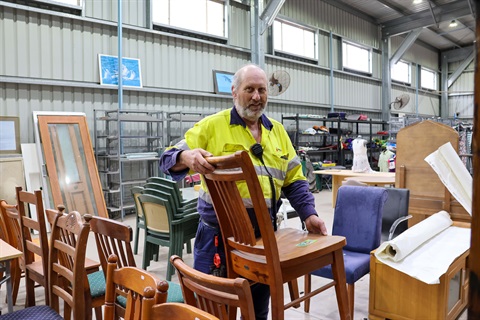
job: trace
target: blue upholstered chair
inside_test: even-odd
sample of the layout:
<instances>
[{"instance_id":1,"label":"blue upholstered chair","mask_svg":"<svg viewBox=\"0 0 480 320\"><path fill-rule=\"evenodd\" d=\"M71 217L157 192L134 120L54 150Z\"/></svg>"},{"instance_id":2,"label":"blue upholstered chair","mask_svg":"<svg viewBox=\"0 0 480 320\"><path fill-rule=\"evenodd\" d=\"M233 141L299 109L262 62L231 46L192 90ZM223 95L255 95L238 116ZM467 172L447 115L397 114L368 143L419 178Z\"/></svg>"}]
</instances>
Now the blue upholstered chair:
<instances>
[{"instance_id":1,"label":"blue upholstered chair","mask_svg":"<svg viewBox=\"0 0 480 320\"><path fill-rule=\"evenodd\" d=\"M338 190L337 200L334 212L334 217L332 235L338 235L345 236L347 240L347 245L343 248L348 297L351 317L353 320L354 292L354 286L355 282L370 272L370 252L380 246L381 238L382 216L384 205L388 195L385 188L357 186L341 186ZM311 275L332 279L333 277L330 265L329 266L319 269L305 276L305 294L311 292ZM305 300L305 312L309 312L310 300Z\"/></svg>"}]
</instances>

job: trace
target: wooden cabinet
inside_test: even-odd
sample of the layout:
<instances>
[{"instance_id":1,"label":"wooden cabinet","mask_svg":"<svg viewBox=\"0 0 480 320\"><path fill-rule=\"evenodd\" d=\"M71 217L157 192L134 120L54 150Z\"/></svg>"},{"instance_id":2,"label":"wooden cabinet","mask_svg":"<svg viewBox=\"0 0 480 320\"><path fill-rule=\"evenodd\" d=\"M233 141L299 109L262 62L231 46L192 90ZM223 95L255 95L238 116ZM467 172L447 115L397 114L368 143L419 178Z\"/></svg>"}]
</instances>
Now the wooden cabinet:
<instances>
[{"instance_id":1,"label":"wooden cabinet","mask_svg":"<svg viewBox=\"0 0 480 320\"><path fill-rule=\"evenodd\" d=\"M467 306L469 280L467 267L468 263L469 249L451 264L446 273L441 276L439 284L427 284L388 266L377 260L373 252L371 256L370 271L369 320L389 319L416 320L416 319L431 320L456 319Z\"/></svg>"}]
</instances>

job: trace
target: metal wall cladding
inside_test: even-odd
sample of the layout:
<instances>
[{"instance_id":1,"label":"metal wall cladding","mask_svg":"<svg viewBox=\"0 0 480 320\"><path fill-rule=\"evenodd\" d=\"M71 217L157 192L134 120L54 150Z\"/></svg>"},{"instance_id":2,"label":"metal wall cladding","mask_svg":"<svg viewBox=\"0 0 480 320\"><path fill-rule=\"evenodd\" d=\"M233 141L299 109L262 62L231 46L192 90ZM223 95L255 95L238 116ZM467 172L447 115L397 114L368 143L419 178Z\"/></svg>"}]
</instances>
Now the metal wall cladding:
<instances>
[{"instance_id":1,"label":"metal wall cladding","mask_svg":"<svg viewBox=\"0 0 480 320\"><path fill-rule=\"evenodd\" d=\"M408 94L410 98L409 102L402 110L397 110L391 109L392 112L409 114L410 115L420 115L430 117L440 117L440 97L438 94L420 91L417 93L415 89L409 87L397 85L392 89L391 94L392 103L395 99L403 94Z\"/></svg>"},{"instance_id":2,"label":"metal wall cladding","mask_svg":"<svg viewBox=\"0 0 480 320\"><path fill-rule=\"evenodd\" d=\"M433 70L439 70L439 56L438 52L429 49L421 45L414 43L404 54L401 59L410 62L414 63ZM391 55L393 55L403 42L405 34L404 35L396 36L390 38L391 51Z\"/></svg>"},{"instance_id":3,"label":"metal wall cladding","mask_svg":"<svg viewBox=\"0 0 480 320\"><path fill-rule=\"evenodd\" d=\"M449 112L448 116L452 118L457 117L462 118L473 119L474 115L474 101L472 95L461 95L459 96L450 96L448 101L449 103Z\"/></svg>"},{"instance_id":4,"label":"metal wall cladding","mask_svg":"<svg viewBox=\"0 0 480 320\"><path fill-rule=\"evenodd\" d=\"M21 142L33 142L32 111L73 111L86 113L90 130L93 130L93 109L113 109L118 107L118 95L115 89L99 86L98 54L117 55L117 2L86 0L83 16L78 16L9 3L1 3L0 11L0 115L21 116ZM266 71L285 70L291 75L291 85L283 95L271 97L267 114L280 121L282 114L327 114L333 105L335 111L362 112L371 114L371 118L378 118L381 111L381 58L379 52L379 27L373 23L317 0L287 1L280 12L281 16L322 30L318 39L319 54L318 65L266 55ZM250 13L246 5L233 4L230 10L229 37L227 45L160 32L146 28L147 1L123 0L123 56L141 59L143 89L124 89L123 109L141 110L206 112L211 113L233 106L231 97L214 95L212 69L233 72L250 60ZM341 37L361 43L374 48L372 79L340 71ZM418 62L426 66L438 66L438 57L422 46L413 45L406 54L407 60ZM330 77L330 30L333 36L333 82ZM424 110L433 109L427 102ZM391 47L398 47L399 43L395 42Z\"/></svg>"},{"instance_id":5,"label":"metal wall cladding","mask_svg":"<svg viewBox=\"0 0 480 320\"><path fill-rule=\"evenodd\" d=\"M280 14L306 25L319 28L323 30L330 31L347 39L375 48L379 48L380 39L379 36L379 27L373 22L365 20L359 17L328 4L322 1L308 0L310 1L286 1L281 9Z\"/></svg>"}]
</instances>

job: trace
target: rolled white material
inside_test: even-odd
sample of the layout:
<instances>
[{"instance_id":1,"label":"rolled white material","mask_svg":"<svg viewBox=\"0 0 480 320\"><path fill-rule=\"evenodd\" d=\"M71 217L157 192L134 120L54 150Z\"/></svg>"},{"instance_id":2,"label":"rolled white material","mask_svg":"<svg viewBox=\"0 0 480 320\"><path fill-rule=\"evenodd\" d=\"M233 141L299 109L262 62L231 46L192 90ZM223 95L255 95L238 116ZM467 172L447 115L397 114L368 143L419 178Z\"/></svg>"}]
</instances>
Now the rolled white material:
<instances>
[{"instance_id":1,"label":"rolled white material","mask_svg":"<svg viewBox=\"0 0 480 320\"><path fill-rule=\"evenodd\" d=\"M396 262L400 261L406 257L412 252L424 243L439 233L443 231L453 224L449 214L445 211L441 211L437 213L411 227L392 240L382 243L375 253L376 257L380 260L390 260Z\"/></svg>"},{"instance_id":2,"label":"rolled white material","mask_svg":"<svg viewBox=\"0 0 480 320\"><path fill-rule=\"evenodd\" d=\"M472 187L473 181L472 177L461 160L457 153L452 146L450 142L448 142L426 157L425 160L438 175L441 181L455 198L465 209L471 216L472 213Z\"/></svg>"}]
</instances>

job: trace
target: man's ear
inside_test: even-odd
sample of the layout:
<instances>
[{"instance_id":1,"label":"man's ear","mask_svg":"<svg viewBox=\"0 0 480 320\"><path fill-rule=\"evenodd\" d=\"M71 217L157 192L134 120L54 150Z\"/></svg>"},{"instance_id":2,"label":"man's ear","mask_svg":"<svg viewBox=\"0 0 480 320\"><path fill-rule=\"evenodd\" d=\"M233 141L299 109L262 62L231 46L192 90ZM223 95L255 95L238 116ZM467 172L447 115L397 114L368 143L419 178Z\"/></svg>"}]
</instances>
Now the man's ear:
<instances>
[{"instance_id":1,"label":"man's ear","mask_svg":"<svg viewBox=\"0 0 480 320\"><path fill-rule=\"evenodd\" d=\"M236 91L234 86L232 84L231 89L232 95L235 99L236 95Z\"/></svg>"}]
</instances>

